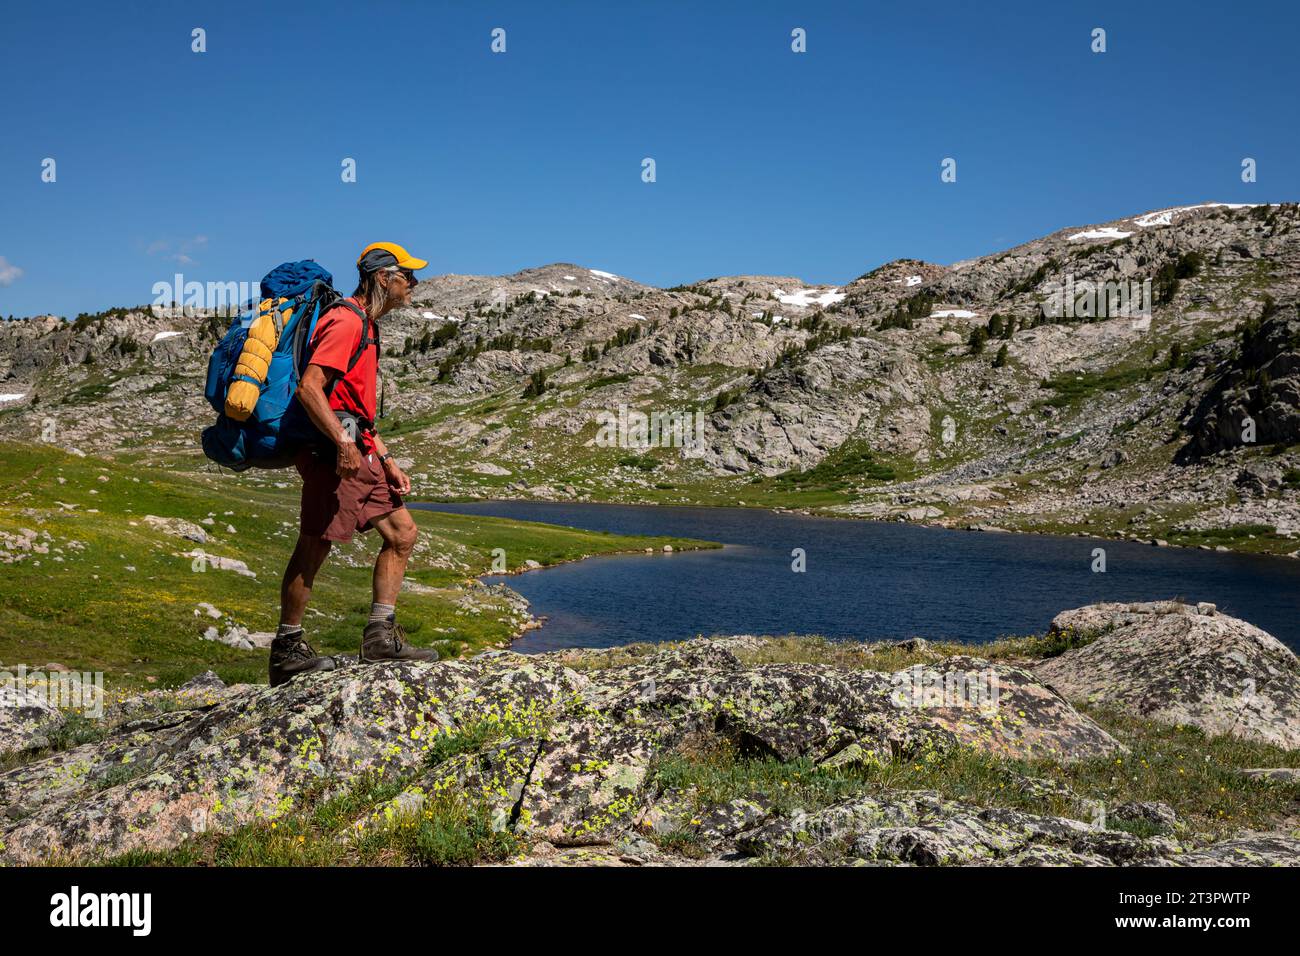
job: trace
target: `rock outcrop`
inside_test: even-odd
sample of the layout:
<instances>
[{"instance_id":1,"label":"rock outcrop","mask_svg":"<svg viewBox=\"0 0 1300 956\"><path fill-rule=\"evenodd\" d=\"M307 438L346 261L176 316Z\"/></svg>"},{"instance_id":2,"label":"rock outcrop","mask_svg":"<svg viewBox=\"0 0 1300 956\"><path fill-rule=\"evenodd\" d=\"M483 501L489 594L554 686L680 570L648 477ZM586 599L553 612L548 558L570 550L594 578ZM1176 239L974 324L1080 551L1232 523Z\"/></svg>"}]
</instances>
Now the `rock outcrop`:
<instances>
[{"instance_id":1,"label":"rock outcrop","mask_svg":"<svg viewBox=\"0 0 1300 956\"><path fill-rule=\"evenodd\" d=\"M842 770L945 760L965 752L1062 764L1123 758L1126 748L1042 681L1073 691L1082 673L1107 674L1134 707L1139 676L1175 666L1169 655L1192 657L1202 678L1227 688L1242 674L1257 675L1275 716L1297 700L1274 640L1234 619L1176 605L1106 606L1067 611L1058 627L1110 629L1094 642L1032 670L968 656L939 657L929 646L916 648L927 663L892 672L810 663L745 663L766 645L759 637L714 638L634 651L612 662L599 650L529 656L499 650L430 665L393 663L305 676L279 689L224 683L207 673L174 692L152 692L110 706L100 738L53 752L37 727L48 714L29 714L28 736L10 735L9 769L0 774L0 860L15 863L108 858L133 850L168 850L195 836L276 819L377 777L403 782L400 794L355 821L357 834L418 812L434 794L459 793L530 848L525 861L532 863L690 863L649 836L685 834L703 862L734 864L777 856L812 863L1062 865L1300 862L1300 843L1280 834L1252 835L1218 848L1191 841L1176 813L1163 803L1129 803L1113 808L1111 818L1129 826L1115 831L1074 819L971 804L929 791L875 790L804 812L755 794L700 808L693 793L654 777L659 759L723 746L740 755ZM1006 784L1064 806L1083 804L1059 782L1025 776L1006 766ZM1149 712L1189 722L1199 715L1166 704ZM1280 740L1287 724L1263 723ZM1214 716L1224 709L1202 696Z\"/></svg>"},{"instance_id":2,"label":"rock outcrop","mask_svg":"<svg viewBox=\"0 0 1300 956\"><path fill-rule=\"evenodd\" d=\"M1193 438L1180 452L1181 461L1190 461L1228 449L1256 443L1260 445L1290 445L1300 441L1300 315L1294 302L1279 310L1270 299L1260 322L1245 322L1235 356L1191 416L1188 426ZM1246 480L1258 484L1258 475Z\"/></svg>"},{"instance_id":3,"label":"rock outcrop","mask_svg":"<svg viewBox=\"0 0 1300 956\"><path fill-rule=\"evenodd\" d=\"M310 788L344 789L368 771L416 773L413 793L454 783L487 802L497 819L556 844L603 843L630 826L646 804L645 775L651 760L694 734L722 736L747 753L793 759L911 760L965 746L1009 756L1051 756L1068 760L1111 754L1121 748L1111 737L1020 669L958 657L894 675L807 664L744 666L724 643L700 640L660 651L635 664L583 673L562 665L553 654L533 658L500 651L429 666L397 664L311 676L279 690L253 686L189 688L176 708L154 712L146 699L126 710L106 739L58 753L0 775L7 858L33 863L51 854L173 847L194 832L232 827L284 813ZM429 755L440 735L455 735L489 720L505 720L513 735L503 744L429 765ZM997 702L963 697L980 680L997 682Z\"/></svg>"},{"instance_id":4,"label":"rock outcrop","mask_svg":"<svg viewBox=\"0 0 1300 956\"><path fill-rule=\"evenodd\" d=\"M1054 618L1051 629L1097 639L1034 667L1034 674L1072 701L1103 705L1167 723L1199 727L1209 735L1228 734L1289 749L1300 748L1300 662L1291 650L1263 630L1219 611L1211 604L1187 605L1175 601L1132 604L1100 604L1065 612Z\"/></svg>"}]
</instances>

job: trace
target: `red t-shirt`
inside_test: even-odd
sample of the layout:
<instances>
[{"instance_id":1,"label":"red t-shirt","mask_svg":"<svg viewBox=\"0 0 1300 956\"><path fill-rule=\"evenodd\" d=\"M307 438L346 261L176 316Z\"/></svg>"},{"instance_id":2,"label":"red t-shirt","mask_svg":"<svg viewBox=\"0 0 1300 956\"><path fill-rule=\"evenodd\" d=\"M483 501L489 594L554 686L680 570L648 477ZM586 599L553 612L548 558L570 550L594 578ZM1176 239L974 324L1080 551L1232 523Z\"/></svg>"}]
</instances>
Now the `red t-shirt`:
<instances>
[{"instance_id":1,"label":"red t-shirt","mask_svg":"<svg viewBox=\"0 0 1300 956\"><path fill-rule=\"evenodd\" d=\"M377 371L377 347L369 344L351 371L347 371L348 364L360 344L363 332L363 322L352 309L340 304L330 309L319 318L313 337L309 363L341 373L328 397L331 409L351 412L373 423L376 413ZM372 434L362 430L361 437L362 450L368 454L376 449ZM364 312L364 305L355 298L348 299Z\"/></svg>"}]
</instances>

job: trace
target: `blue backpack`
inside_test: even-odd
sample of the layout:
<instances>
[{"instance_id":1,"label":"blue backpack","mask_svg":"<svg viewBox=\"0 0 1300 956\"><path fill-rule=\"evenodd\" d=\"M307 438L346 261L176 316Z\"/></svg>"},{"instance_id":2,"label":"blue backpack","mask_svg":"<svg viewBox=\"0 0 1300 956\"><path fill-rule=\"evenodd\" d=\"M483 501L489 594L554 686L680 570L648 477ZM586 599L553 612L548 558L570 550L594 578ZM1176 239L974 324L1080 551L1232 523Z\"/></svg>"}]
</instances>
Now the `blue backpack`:
<instances>
[{"instance_id":1,"label":"blue backpack","mask_svg":"<svg viewBox=\"0 0 1300 956\"><path fill-rule=\"evenodd\" d=\"M310 345L319 317L335 305L344 305L356 312L363 322L361 341L347 368L350 372L370 344L379 345L378 337L370 338L365 314L332 287L332 275L310 259L278 265L260 283L262 297L275 303L276 316L286 315L263 384L235 373L250 327L261 311L257 305L234 319L209 360L204 396L219 414L216 423L202 431L202 448L208 459L239 472L251 467L274 468L289 467L299 449L324 440L295 399L298 383L309 362ZM225 415L227 391L235 380L251 381L261 389L255 407L247 419L240 422Z\"/></svg>"}]
</instances>

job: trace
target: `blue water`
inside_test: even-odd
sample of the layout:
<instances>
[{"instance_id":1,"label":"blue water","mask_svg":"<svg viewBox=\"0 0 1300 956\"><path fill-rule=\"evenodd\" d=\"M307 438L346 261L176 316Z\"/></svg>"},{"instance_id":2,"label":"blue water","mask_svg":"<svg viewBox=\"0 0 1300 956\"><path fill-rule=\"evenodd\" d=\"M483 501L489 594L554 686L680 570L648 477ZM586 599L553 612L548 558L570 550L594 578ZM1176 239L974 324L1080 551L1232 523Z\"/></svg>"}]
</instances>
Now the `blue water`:
<instances>
[{"instance_id":1,"label":"blue water","mask_svg":"<svg viewBox=\"0 0 1300 956\"><path fill-rule=\"evenodd\" d=\"M609 532L685 536L726 543L722 550L598 557L518 575L485 578L506 583L531 601L533 614L548 618L544 626L521 637L512 648L535 653L573 646L604 647L637 641L673 640L713 633L817 634L851 639L946 638L978 643L1009 634L1042 633L1056 612L1094 602L1176 599L1214 602L1222 610L1264 628L1294 649L1300 648L1300 561L1069 537L968 532L909 525L771 513L755 509L636 506L506 501L414 506L439 510L529 520ZM806 573L793 572L791 551L799 547L806 552ZM1092 550L1106 550L1107 572L1094 574Z\"/></svg>"}]
</instances>

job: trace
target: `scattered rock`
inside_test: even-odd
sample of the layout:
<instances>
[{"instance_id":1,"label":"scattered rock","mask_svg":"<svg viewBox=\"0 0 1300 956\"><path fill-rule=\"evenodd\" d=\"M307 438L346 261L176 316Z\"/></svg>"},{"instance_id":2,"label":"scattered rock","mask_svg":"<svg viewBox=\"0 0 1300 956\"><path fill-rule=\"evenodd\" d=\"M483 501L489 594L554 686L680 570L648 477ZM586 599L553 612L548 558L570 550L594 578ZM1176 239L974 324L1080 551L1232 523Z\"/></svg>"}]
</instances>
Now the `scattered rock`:
<instances>
[{"instance_id":1,"label":"scattered rock","mask_svg":"<svg viewBox=\"0 0 1300 956\"><path fill-rule=\"evenodd\" d=\"M218 570L228 570L247 577L256 577L255 572L251 571L242 560L210 554L197 549L185 553L185 557L197 558L201 559L205 566Z\"/></svg>"},{"instance_id":2,"label":"scattered rock","mask_svg":"<svg viewBox=\"0 0 1300 956\"><path fill-rule=\"evenodd\" d=\"M269 649L275 636L274 632L251 632L242 625L232 624L223 632L219 632L217 628L213 626L208 627L202 635L203 640L216 641L241 650L251 650L255 648Z\"/></svg>"},{"instance_id":3,"label":"scattered rock","mask_svg":"<svg viewBox=\"0 0 1300 956\"><path fill-rule=\"evenodd\" d=\"M182 691L190 691L216 689L223 689L227 686L221 678L212 670L207 670L186 682L178 689Z\"/></svg>"},{"instance_id":4,"label":"scattered rock","mask_svg":"<svg viewBox=\"0 0 1300 956\"><path fill-rule=\"evenodd\" d=\"M202 544L207 543L207 534L205 530L195 523L180 518L145 515L143 519L147 525L168 534Z\"/></svg>"},{"instance_id":5,"label":"scattered rock","mask_svg":"<svg viewBox=\"0 0 1300 956\"><path fill-rule=\"evenodd\" d=\"M1241 771L1246 777L1280 783L1293 784L1300 784L1300 768L1252 768Z\"/></svg>"}]
</instances>

